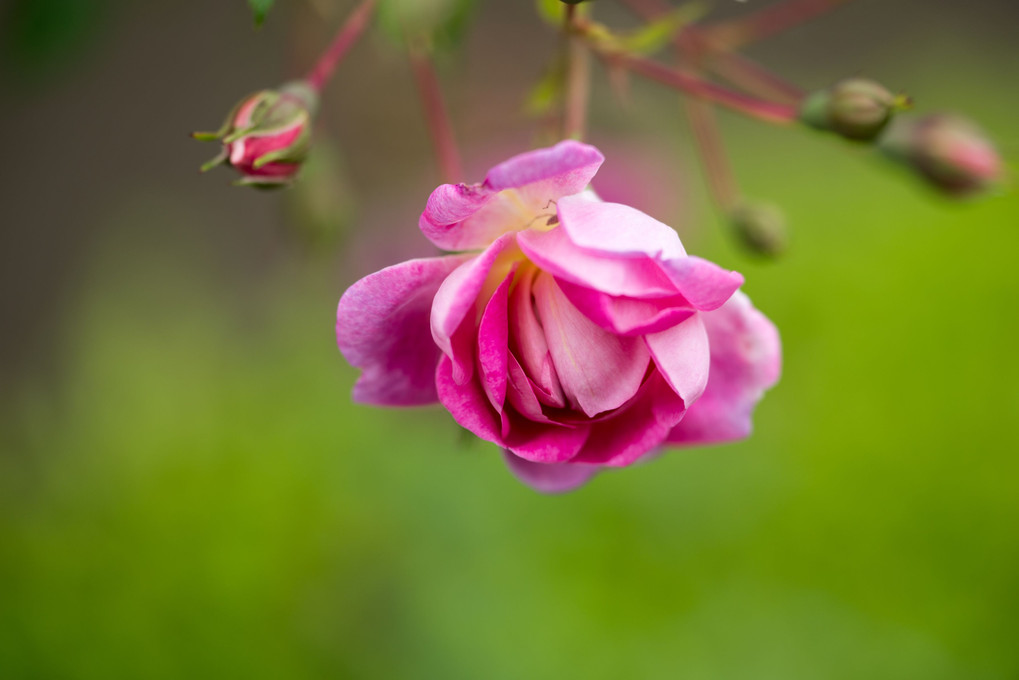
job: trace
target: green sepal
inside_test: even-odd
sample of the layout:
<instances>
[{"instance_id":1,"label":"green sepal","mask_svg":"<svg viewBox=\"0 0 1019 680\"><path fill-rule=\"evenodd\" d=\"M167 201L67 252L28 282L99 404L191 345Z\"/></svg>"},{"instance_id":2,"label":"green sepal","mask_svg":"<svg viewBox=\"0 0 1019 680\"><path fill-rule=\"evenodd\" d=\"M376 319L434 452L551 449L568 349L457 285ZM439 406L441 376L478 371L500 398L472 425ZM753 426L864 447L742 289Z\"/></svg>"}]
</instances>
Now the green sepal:
<instances>
[{"instance_id":1,"label":"green sepal","mask_svg":"<svg viewBox=\"0 0 1019 680\"><path fill-rule=\"evenodd\" d=\"M252 187L265 190L286 188L292 181L294 177L278 178L250 177L246 176L236 180L231 184L234 186Z\"/></svg>"},{"instance_id":2,"label":"green sepal","mask_svg":"<svg viewBox=\"0 0 1019 680\"><path fill-rule=\"evenodd\" d=\"M224 147L217 156L203 164L200 168L200 172L204 173L228 161L228 152Z\"/></svg>"}]
</instances>

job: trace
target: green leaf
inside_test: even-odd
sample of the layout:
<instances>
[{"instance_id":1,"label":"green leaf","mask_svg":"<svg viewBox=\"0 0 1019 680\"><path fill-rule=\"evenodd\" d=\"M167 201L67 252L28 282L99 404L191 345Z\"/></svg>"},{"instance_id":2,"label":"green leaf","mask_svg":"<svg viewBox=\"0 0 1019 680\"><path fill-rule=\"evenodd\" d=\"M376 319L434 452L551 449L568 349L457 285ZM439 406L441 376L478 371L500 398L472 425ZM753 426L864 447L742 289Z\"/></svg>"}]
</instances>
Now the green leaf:
<instances>
[{"instance_id":1,"label":"green leaf","mask_svg":"<svg viewBox=\"0 0 1019 680\"><path fill-rule=\"evenodd\" d=\"M248 0L248 3L253 13L256 26L261 26L265 19L266 15L273 5L275 0Z\"/></svg>"},{"instance_id":2,"label":"green leaf","mask_svg":"<svg viewBox=\"0 0 1019 680\"><path fill-rule=\"evenodd\" d=\"M635 31L626 35L616 37L618 47L626 52L647 54L656 52L665 47L680 30L700 19L707 13L707 5L701 2L690 2Z\"/></svg>"}]
</instances>

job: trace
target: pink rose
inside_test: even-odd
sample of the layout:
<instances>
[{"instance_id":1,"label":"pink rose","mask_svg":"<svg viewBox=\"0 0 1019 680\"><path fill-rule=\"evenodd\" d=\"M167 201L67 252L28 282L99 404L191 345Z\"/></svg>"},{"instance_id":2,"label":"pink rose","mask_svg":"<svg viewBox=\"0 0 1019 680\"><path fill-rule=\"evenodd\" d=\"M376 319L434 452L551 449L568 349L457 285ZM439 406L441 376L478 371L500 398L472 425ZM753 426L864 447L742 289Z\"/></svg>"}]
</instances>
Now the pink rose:
<instances>
[{"instance_id":1,"label":"pink rose","mask_svg":"<svg viewBox=\"0 0 1019 680\"><path fill-rule=\"evenodd\" d=\"M719 442L748 436L755 404L780 375L780 350L777 330L738 290L744 278L702 259L687 255L675 231L634 208L601 201L586 188L604 159L596 148L569 140L550 148L522 154L493 168L480 185L442 185L431 194L419 227L437 247L456 254L406 261L357 281L339 300L336 337L342 354L363 373L354 388L355 401L396 407L441 402L461 426L502 447L512 472L541 492L562 492L583 483L600 468L627 466L665 445Z\"/></svg>"}]
</instances>

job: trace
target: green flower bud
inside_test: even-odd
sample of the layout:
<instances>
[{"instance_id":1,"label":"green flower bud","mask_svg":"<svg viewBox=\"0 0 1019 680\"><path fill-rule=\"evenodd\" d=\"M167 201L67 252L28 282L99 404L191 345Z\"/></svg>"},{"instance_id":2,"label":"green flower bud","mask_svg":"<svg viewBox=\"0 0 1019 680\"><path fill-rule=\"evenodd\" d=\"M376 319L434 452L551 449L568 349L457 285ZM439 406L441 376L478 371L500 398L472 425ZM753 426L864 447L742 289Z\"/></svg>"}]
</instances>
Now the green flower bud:
<instances>
[{"instance_id":1,"label":"green flower bud","mask_svg":"<svg viewBox=\"0 0 1019 680\"><path fill-rule=\"evenodd\" d=\"M730 212L728 218L734 232L742 245L750 252L767 257L774 257L783 253L787 248L788 237L785 217L781 210L774 205L746 200Z\"/></svg>"},{"instance_id":2,"label":"green flower bud","mask_svg":"<svg viewBox=\"0 0 1019 680\"><path fill-rule=\"evenodd\" d=\"M880 148L891 158L909 167L936 189L951 196L963 196L972 195L988 189L1001 181L1004 173L1003 163L995 147L982 130L972 121L954 114L933 114L925 116L900 119L889 129L880 142Z\"/></svg>"},{"instance_id":3,"label":"green flower bud","mask_svg":"<svg viewBox=\"0 0 1019 680\"><path fill-rule=\"evenodd\" d=\"M827 89L816 92L807 97L800 110L800 120L817 129L835 133L847 139L858 141L872 141L878 136L891 119L894 112L907 104L905 99L894 95L881 85L868 79L853 78L841 81Z\"/></svg>"}]
</instances>

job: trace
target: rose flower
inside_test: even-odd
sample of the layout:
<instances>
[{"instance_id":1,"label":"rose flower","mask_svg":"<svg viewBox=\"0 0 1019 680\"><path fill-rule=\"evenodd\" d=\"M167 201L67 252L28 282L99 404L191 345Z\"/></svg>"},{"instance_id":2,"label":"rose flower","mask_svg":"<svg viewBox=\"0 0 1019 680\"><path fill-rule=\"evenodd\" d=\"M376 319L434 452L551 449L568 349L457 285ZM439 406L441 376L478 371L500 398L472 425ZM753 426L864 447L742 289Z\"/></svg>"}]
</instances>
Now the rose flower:
<instances>
[{"instance_id":1,"label":"rose flower","mask_svg":"<svg viewBox=\"0 0 1019 680\"><path fill-rule=\"evenodd\" d=\"M449 255L408 261L379 271L355 283L340 299L336 328L339 348L350 363L363 371L353 390L358 402L391 406L441 403L461 426L504 449L509 468L524 482L543 492L561 492L580 485L601 468L627 466L669 444L696 444L741 439L750 433L752 412L763 391L775 383L781 367L777 329L739 291L743 277L686 253L675 230L629 206L603 202L586 188L605 158L593 147L568 140L556 146L519 155L493 168L480 185L443 185L434 191L419 222L423 234Z\"/></svg>"}]
</instances>

